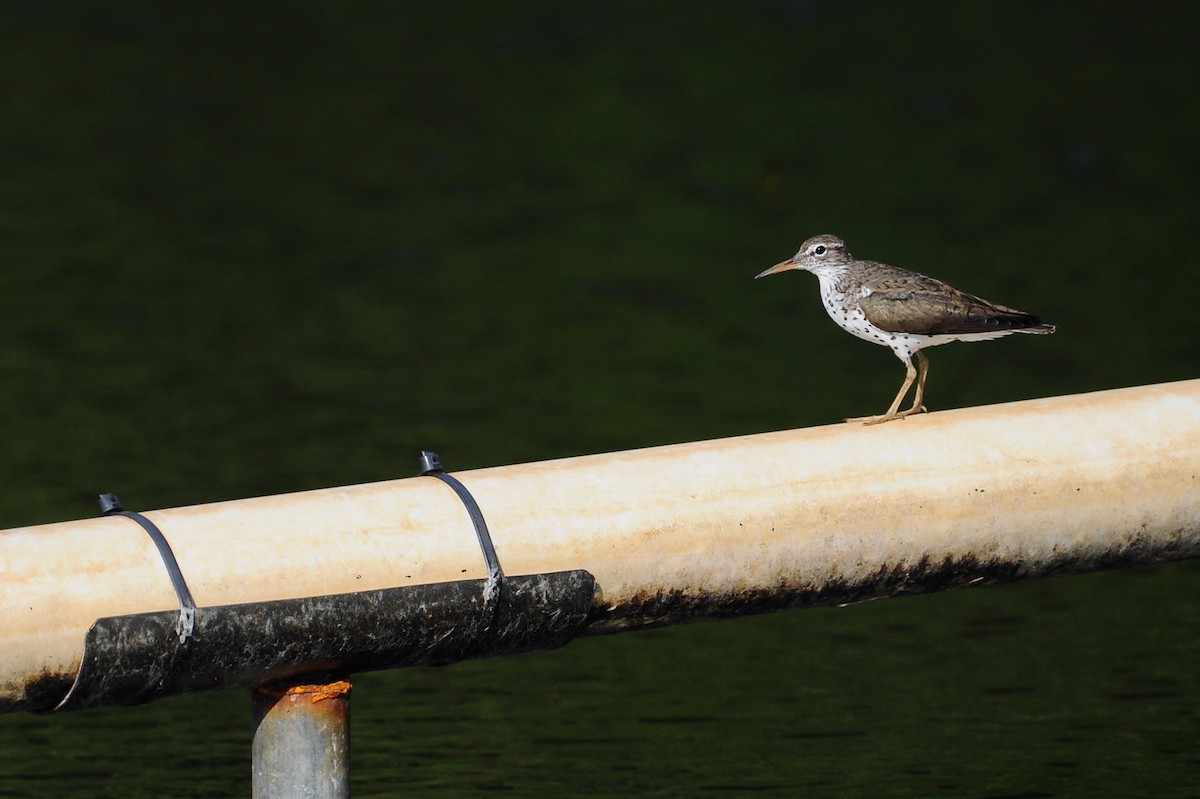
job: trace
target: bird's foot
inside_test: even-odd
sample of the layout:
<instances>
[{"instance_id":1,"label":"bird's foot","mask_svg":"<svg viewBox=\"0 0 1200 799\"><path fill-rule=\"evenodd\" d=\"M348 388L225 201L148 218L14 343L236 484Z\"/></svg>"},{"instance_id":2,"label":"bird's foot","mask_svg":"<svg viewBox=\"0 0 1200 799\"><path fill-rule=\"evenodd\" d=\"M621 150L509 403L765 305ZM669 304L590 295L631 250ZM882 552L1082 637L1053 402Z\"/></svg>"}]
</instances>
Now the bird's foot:
<instances>
[{"instance_id":1,"label":"bird's foot","mask_svg":"<svg viewBox=\"0 0 1200 799\"><path fill-rule=\"evenodd\" d=\"M886 413L882 415L846 418L843 422L850 423L861 423L865 425L869 425L878 424L900 418L904 418L904 414L900 413Z\"/></svg>"},{"instance_id":2,"label":"bird's foot","mask_svg":"<svg viewBox=\"0 0 1200 799\"><path fill-rule=\"evenodd\" d=\"M879 424L896 419L903 419L915 413L928 413L927 407L923 405L910 408L904 411L885 413L880 415L848 418L843 421L850 423L860 422L865 425L872 425Z\"/></svg>"}]
</instances>

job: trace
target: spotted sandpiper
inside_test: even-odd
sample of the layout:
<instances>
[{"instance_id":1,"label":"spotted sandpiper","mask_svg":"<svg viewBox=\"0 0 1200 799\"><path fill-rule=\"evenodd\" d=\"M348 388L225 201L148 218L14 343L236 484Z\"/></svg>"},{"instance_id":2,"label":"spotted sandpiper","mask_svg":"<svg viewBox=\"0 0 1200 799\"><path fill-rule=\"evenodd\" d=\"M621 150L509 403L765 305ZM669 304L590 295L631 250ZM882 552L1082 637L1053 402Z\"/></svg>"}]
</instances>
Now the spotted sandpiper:
<instances>
[{"instance_id":1,"label":"spotted sandpiper","mask_svg":"<svg viewBox=\"0 0 1200 799\"><path fill-rule=\"evenodd\" d=\"M881 415L848 419L870 425L906 417L926 410L922 403L929 362L921 349L956 341L982 341L1015 333L1051 334L1056 327L1042 322L1038 317L981 299L928 276L878 262L855 260L840 237L824 234L808 239L794 256L760 273L755 279L794 269L812 272L818 277L823 305L834 322L852 335L889 348L906 366L906 377L888 411ZM912 406L904 411L897 410L915 379L916 389ZM916 355L920 370L914 369L912 356Z\"/></svg>"}]
</instances>

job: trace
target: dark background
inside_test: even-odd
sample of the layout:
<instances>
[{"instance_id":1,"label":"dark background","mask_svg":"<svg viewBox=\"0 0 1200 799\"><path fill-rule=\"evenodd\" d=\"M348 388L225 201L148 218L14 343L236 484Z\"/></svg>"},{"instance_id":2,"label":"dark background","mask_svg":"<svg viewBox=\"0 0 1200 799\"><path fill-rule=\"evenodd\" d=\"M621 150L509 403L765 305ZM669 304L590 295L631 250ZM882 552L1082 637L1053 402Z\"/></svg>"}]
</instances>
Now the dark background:
<instances>
[{"instance_id":1,"label":"dark background","mask_svg":"<svg viewBox=\"0 0 1200 799\"><path fill-rule=\"evenodd\" d=\"M750 280L817 232L842 235L856 255L917 269L1058 324L1058 334L934 349L927 403L932 410L1196 377L1200 349L1195 289L1200 132L1195 4L761 2L316 4L7 3L0 7L0 432L5 459L0 528L90 516L101 490L144 510L412 475L419 448L438 449L453 470L819 424L885 409L904 373L892 354L842 334L825 316L810 275ZM520 794L658 795L879 795L1067 795L1090 778L1134 790L1155 779L1160 797L1196 784L1200 763L1167 742L1195 734L1196 569L1185 565L850 609L812 612L582 642L552 655L367 677L356 696L356 791L380 796L421 785L449 796L501 789ZM249 774L244 698L224 695L60 719L0 718L10 795L221 795L245 790ZM204 746L172 744L201 719L209 725ZM427 719L418 742L387 711ZM856 704L844 705L847 672L860 670ZM973 695L975 669L1003 671ZM474 740L481 718L507 734ZM941 773L973 747L967 772ZM929 743L924 756L905 750L914 735Z\"/></svg>"}]
</instances>

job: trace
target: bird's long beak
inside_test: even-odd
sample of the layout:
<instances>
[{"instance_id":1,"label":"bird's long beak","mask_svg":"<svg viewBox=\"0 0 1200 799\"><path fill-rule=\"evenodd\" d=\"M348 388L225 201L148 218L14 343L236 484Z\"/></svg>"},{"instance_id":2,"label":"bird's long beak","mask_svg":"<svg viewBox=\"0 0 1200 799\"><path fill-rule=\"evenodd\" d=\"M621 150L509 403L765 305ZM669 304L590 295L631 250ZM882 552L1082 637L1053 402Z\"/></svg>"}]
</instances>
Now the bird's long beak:
<instances>
[{"instance_id":1,"label":"bird's long beak","mask_svg":"<svg viewBox=\"0 0 1200 799\"><path fill-rule=\"evenodd\" d=\"M788 259L769 268L757 275L754 279L758 279L785 271L798 268L797 267L794 259Z\"/></svg>"}]
</instances>

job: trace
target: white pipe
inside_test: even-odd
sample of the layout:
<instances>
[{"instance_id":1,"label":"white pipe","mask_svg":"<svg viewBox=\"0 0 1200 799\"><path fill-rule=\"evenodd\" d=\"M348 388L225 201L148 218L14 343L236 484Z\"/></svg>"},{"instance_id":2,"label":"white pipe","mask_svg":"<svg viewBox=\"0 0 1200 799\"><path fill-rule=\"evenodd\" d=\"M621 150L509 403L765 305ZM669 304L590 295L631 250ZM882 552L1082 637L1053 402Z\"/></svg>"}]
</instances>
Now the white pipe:
<instances>
[{"instance_id":1,"label":"white pipe","mask_svg":"<svg viewBox=\"0 0 1200 799\"><path fill-rule=\"evenodd\" d=\"M601 632L763 608L845 600L983 581L1200 555L1200 380L934 413L873 427L842 424L455 473L481 507L506 575L586 569L600 588L589 631ZM200 607L353 592L486 577L474 529L460 501L447 486L428 476L145 513L162 530ZM0 709L31 707L30 693L78 670L83 637L96 618L178 608L175 594L154 546L140 526L125 518L99 518L0 531Z\"/></svg>"}]
</instances>

